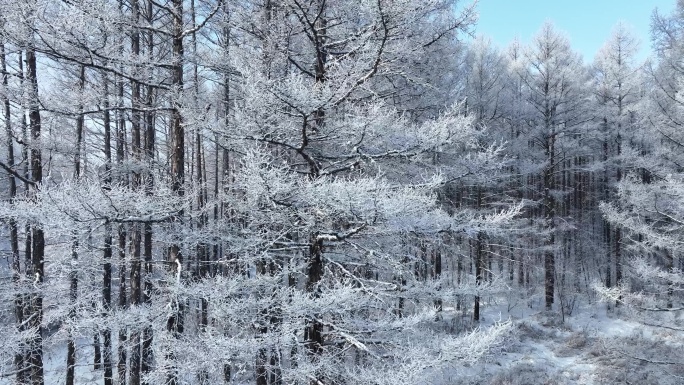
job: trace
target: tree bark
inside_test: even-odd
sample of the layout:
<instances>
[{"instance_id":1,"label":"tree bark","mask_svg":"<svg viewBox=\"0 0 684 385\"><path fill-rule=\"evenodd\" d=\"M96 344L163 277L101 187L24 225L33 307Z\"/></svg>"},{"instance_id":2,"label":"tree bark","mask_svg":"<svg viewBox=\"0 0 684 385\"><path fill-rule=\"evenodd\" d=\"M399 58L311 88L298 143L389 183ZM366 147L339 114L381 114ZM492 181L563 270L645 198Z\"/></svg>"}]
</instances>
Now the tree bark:
<instances>
[{"instance_id":1,"label":"tree bark","mask_svg":"<svg viewBox=\"0 0 684 385\"><path fill-rule=\"evenodd\" d=\"M38 224L33 224L32 229L32 272L36 288L31 299L31 311L33 312L29 326L35 333L29 342L29 353L30 377L33 385L44 385L43 360L43 339L42 334L43 306L42 287L44 280L44 249L45 245L43 228ZM29 94L28 101L29 125L32 140L31 157L31 179L35 183L32 187L32 194L36 194L43 180L41 132L42 126L41 122L40 103L38 93L37 64L36 55L33 43L30 43L26 50L26 79L28 83Z\"/></svg>"},{"instance_id":2,"label":"tree bark","mask_svg":"<svg viewBox=\"0 0 684 385\"><path fill-rule=\"evenodd\" d=\"M142 165L141 118L140 112L142 105L140 81L131 80L131 104L132 108L131 115L131 152L137 167L133 170L133 180L132 187L137 190L142 184L142 177L139 170ZM142 232L142 223L133 223L131 230L131 241L133 249L132 255L130 277L130 305L139 307L142 303L141 254ZM129 381L131 385L141 385L141 337L142 331L138 328L133 328L130 335L130 368ZM139 0L131 0L131 9L132 26L131 35L131 54L136 58L141 55L140 44L140 5ZM135 77L141 76L139 67L134 64L133 69Z\"/></svg>"},{"instance_id":3,"label":"tree bark","mask_svg":"<svg viewBox=\"0 0 684 385\"><path fill-rule=\"evenodd\" d=\"M543 182L544 190L544 205L546 226L550 234L546 243L547 249L544 254L545 288L545 306L547 310L551 310L554 302L555 284L555 253L553 249L555 245L555 218L556 214L555 201L551 193L555 186L554 180L555 162L555 131L552 127L554 123L547 123L549 135L547 142L547 154L548 164L544 170Z\"/></svg>"},{"instance_id":4,"label":"tree bark","mask_svg":"<svg viewBox=\"0 0 684 385\"><path fill-rule=\"evenodd\" d=\"M185 133L181 113L181 108L179 94L173 97L170 123L171 163L172 190L181 198L184 194L185 174L184 170L185 158ZM184 53L183 42L183 0L172 0L172 53L173 57L171 74L172 80L172 89L178 93L182 93L184 85L183 74ZM167 321L167 330L175 336L182 334L184 330L184 305L180 298L171 298L172 314ZM180 285L183 266L183 258L179 244L173 244L169 251L169 261L172 267L172 271L176 279L176 285ZM167 384L172 385L177 385L177 370L175 366L168 368ZM184 214L181 209L175 218L176 222L181 222ZM175 355L171 349L168 354L168 359L172 362L176 360Z\"/></svg>"},{"instance_id":5,"label":"tree bark","mask_svg":"<svg viewBox=\"0 0 684 385\"><path fill-rule=\"evenodd\" d=\"M148 169L145 175L144 186L146 195L151 197L154 193L154 180L151 168L154 162L155 142L155 115L153 111L154 93L154 88L151 84L146 87L146 95L145 104L148 109L144 117L145 128L144 133L144 147L145 159ZM143 238L144 273L143 301L146 305L151 306L153 285L151 280L153 271L153 231L152 224L148 222L143 225L144 240ZM143 331L142 340L142 351L141 370L143 374L148 373L151 369L153 361L153 353L152 348L153 336L152 327L146 326ZM149 58L153 58L154 48L154 37L151 31L147 33L147 54ZM147 22L152 25L153 12L154 10L152 1L148 0L147 5L146 14ZM148 76L150 83L154 74L150 73Z\"/></svg>"},{"instance_id":6,"label":"tree bark","mask_svg":"<svg viewBox=\"0 0 684 385\"><path fill-rule=\"evenodd\" d=\"M111 139L111 119L109 109L110 105L109 100L109 79L106 73L102 73L102 80L104 89L103 102L103 116L104 152L105 160L103 180L103 188L108 190L111 186L111 168L112 162ZM112 231L112 224L107 220L104 229L104 237L103 256L104 264L102 293L104 310L108 316L112 306L112 266L111 262L112 256L112 244L113 240ZM113 385L112 350L112 344L111 329L107 327L103 329L103 356L104 378L104 385Z\"/></svg>"},{"instance_id":7,"label":"tree bark","mask_svg":"<svg viewBox=\"0 0 684 385\"><path fill-rule=\"evenodd\" d=\"M79 113L76 119L76 138L74 160L74 171L73 177L76 181L81 178L81 155L83 144L83 134L84 124L83 107L82 102L79 102L78 109ZM77 268L78 254L78 241L75 236L72 242L72 253L73 269L70 273L70 298L72 302L72 307L76 306L78 294L78 272ZM66 385L73 385L75 380L76 350L74 336L70 334L67 344L67 360ZM85 83L85 66L79 66L79 99L82 99ZM75 308L70 309L70 316L72 319L76 317ZM97 354L97 347L95 351Z\"/></svg>"},{"instance_id":8,"label":"tree bark","mask_svg":"<svg viewBox=\"0 0 684 385\"><path fill-rule=\"evenodd\" d=\"M483 281L484 277L483 270L484 261L483 254L484 233L481 231L479 231L475 242L475 266L476 286L478 286L478 290ZM479 322L480 318L480 298L479 294L476 294L474 302L473 319L475 322Z\"/></svg>"},{"instance_id":9,"label":"tree bark","mask_svg":"<svg viewBox=\"0 0 684 385\"><path fill-rule=\"evenodd\" d=\"M127 294L126 279L127 275L126 268L126 233L123 225L119 225L118 230L118 239L119 259L120 263L119 268L119 287L118 306L120 310L124 310L128 308L127 303ZM127 385L127 346L128 334L126 325L119 325L118 346L118 360L117 364L118 380L119 385Z\"/></svg>"},{"instance_id":10,"label":"tree bark","mask_svg":"<svg viewBox=\"0 0 684 385\"><path fill-rule=\"evenodd\" d=\"M12 275L13 284L19 293L21 290L21 262L19 248L19 239L17 223L14 219L9 219L8 224L10 239ZM7 166L14 169L15 165L14 146L13 140L14 136L12 126L10 98L4 92L2 95L3 109L5 120L5 124L7 155ZM19 347L19 352L15 355L14 364L17 374L16 381L20 385L25 383L25 377L26 368L24 360L24 356L23 347ZM24 297L20 294L16 294L14 302L14 312L15 320L19 330L23 330L24 312ZM4 39L0 37L0 70L2 74L2 83L5 89L8 89L8 77ZM10 202L14 202L17 195L17 186L16 179L13 174L8 173L8 189Z\"/></svg>"}]
</instances>

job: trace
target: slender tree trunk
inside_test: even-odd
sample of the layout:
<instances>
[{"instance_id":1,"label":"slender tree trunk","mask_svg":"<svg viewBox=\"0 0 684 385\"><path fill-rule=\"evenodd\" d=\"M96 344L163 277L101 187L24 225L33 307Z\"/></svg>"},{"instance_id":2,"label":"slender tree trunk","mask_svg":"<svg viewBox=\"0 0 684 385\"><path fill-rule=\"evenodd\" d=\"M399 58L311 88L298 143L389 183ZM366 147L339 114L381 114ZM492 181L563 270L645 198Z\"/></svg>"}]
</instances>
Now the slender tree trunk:
<instances>
[{"instance_id":1,"label":"slender tree trunk","mask_svg":"<svg viewBox=\"0 0 684 385\"><path fill-rule=\"evenodd\" d=\"M483 270L484 260L483 255L484 233L481 231L479 231L475 242L475 266L476 286L478 286L478 290L483 281L484 277ZM474 302L473 319L475 322L479 322L480 318L480 298L479 294L476 294Z\"/></svg>"},{"instance_id":2,"label":"slender tree trunk","mask_svg":"<svg viewBox=\"0 0 684 385\"><path fill-rule=\"evenodd\" d=\"M119 269L118 304L119 311L124 311L128 309L127 264L126 258L127 232L125 226L121 224L117 228L117 238ZM117 165L122 166L126 153L126 115L124 112L124 80L121 76L116 79L117 94L116 127L116 159ZM127 325L120 325L118 332L117 363L118 385L124 385L128 384L127 378L128 370L128 329ZM123 54L124 40L123 41L124 31L121 31L120 49L118 53ZM129 186L129 180L127 175L122 175L120 183ZM119 0L119 11L123 13L123 0Z\"/></svg>"},{"instance_id":3,"label":"slender tree trunk","mask_svg":"<svg viewBox=\"0 0 684 385\"><path fill-rule=\"evenodd\" d=\"M522 249L519 253L518 270L518 286L522 288L524 286L525 266L524 255Z\"/></svg>"},{"instance_id":4,"label":"slender tree trunk","mask_svg":"<svg viewBox=\"0 0 684 385\"><path fill-rule=\"evenodd\" d=\"M83 104L79 100L78 107L78 115L76 119L76 139L74 161L74 179L78 179L82 177L81 159L83 148L84 120L83 110L84 108ZM85 66L80 65L79 68L79 76L78 80L79 88L79 99L82 99L85 85Z\"/></svg>"},{"instance_id":5,"label":"slender tree trunk","mask_svg":"<svg viewBox=\"0 0 684 385\"><path fill-rule=\"evenodd\" d=\"M102 73L102 80L104 89L103 106L104 153L105 157L105 164L103 182L103 188L110 189L112 180L111 175L112 154L111 147L111 119L109 109L109 79L107 73ZM102 294L103 298L103 307L107 317L112 307L111 301L112 287L112 244L113 240L112 231L112 224L107 220L104 230L104 238L103 255L104 265ZM103 356L104 378L104 385L113 385L112 350L112 345L111 328L105 327L103 331Z\"/></svg>"},{"instance_id":6,"label":"slender tree trunk","mask_svg":"<svg viewBox=\"0 0 684 385\"><path fill-rule=\"evenodd\" d=\"M128 308L127 297L127 281L126 240L127 236L126 231L123 225L119 225L117 230L119 257L119 279L118 306L122 311ZM125 116L123 112L123 80L117 79L117 97L118 103L116 129L116 159L118 166L124 162L126 133ZM126 325L120 325L118 339L118 360L117 364L118 380L119 385L127 385L127 347L128 333ZM128 179L125 175L121 183L127 184Z\"/></svg>"},{"instance_id":7,"label":"slender tree trunk","mask_svg":"<svg viewBox=\"0 0 684 385\"><path fill-rule=\"evenodd\" d=\"M118 308L123 311L128 308L127 301L127 294L126 279L127 275L126 268L127 263L126 260L126 233L123 225L119 225L118 230L118 244L120 265L119 268L119 287ZM118 360L117 364L118 380L119 385L127 385L127 346L128 334L126 325L120 325L119 329L118 344Z\"/></svg>"},{"instance_id":8,"label":"slender tree trunk","mask_svg":"<svg viewBox=\"0 0 684 385\"><path fill-rule=\"evenodd\" d=\"M484 280L485 276L484 267L484 235L483 231L478 231L475 243L475 266L476 286L478 286L477 291ZM480 318L480 298L479 293L475 295L473 316L474 322L479 322ZM482 190L480 187L476 187L476 210L482 210Z\"/></svg>"},{"instance_id":9,"label":"slender tree trunk","mask_svg":"<svg viewBox=\"0 0 684 385\"><path fill-rule=\"evenodd\" d=\"M255 363L256 371L256 385L268 385L268 374L266 368L267 360L266 351L264 348L260 348L257 352Z\"/></svg>"},{"instance_id":10,"label":"slender tree trunk","mask_svg":"<svg viewBox=\"0 0 684 385\"><path fill-rule=\"evenodd\" d=\"M31 299L31 309L33 313L30 318L29 327L35 332L29 342L28 351L32 385L44 385L43 360L43 340L42 333L43 311L43 299L42 294L44 278L44 233L42 227L36 223L32 228L32 274L34 278L34 284L36 288ZM38 96L37 63L35 50L31 42L26 50L26 79L28 83L28 104L29 126L32 140L31 155L31 178L34 183L32 193L36 194L43 180L43 174L42 155L40 102Z\"/></svg>"},{"instance_id":11,"label":"slender tree trunk","mask_svg":"<svg viewBox=\"0 0 684 385\"><path fill-rule=\"evenodd\" d=\"M665 248L665 268L668 273L674 273L674 259L671 251ZM673 304L674 284L671 282L667 282L668 287L667 290L667 296L666 309L673 309Z\"/></svg>"},{"instance_id":12,"label":"slender tree trunk","mask_svg":"<svg viewBox=\"0 0 684 385\"><path fill-rule=\"evenodd\" d=\"M132 257L130 277L130 306L140 306L142 302L141 281L141 236L140 223L136 223L132 225L132 233L130 239L132 246ZM130 371L129 380L131 385L140 385L141 377L141 331L136 327L131 331L130 352Z\"/></svg>"},{"instance_id":13,"label":"slender tree trunk","mask_svg":"<svg viewBox=\"0 0 684 385\"><path fill-rule=\"evenodd\" d=\"M197 224L197 228L200 233L208 222L208 217L205 211L206 205L206 179L204 173L205 168L203 160L203 156L204 150L202 140L202 134L199 127L195 133L195 152L197 173L196 182L200 190L197 196L197 208L200 213ZM201 242L196 249L199 275L201 279L207 278L209 263L208 258L209 252L207 244ZM200 298L200 331L204 332L208 324L208 301L204 298ZM195 96L195 100L198 100L199 94L199 70L196 61L193 65L193 89ZM196 25L195 0L190 0L192 25ZM191 36L193 53L197 55L197 38L194 31Z\"/></svg>"},{"instance_id":14,"label":"slender tree trunk","mask_svg":"<svg viewBox=\"0 0 684 385\"><path fill-rule=\"evenodd\" d=\"M260 346L257 351L255 361L256 385L268 385L268 372L266 366L268 362L267 351L265 346ZM268 331L268 319L269 308L263 308L259 310L258 326L257 331L260 335L265 335ZM264 276L267 274L266 263L265 259L261 259L256 262L256 272L257 276ZM259 290L257 295L262 298L268 294L263 290ZM265 344L265 339L263 338L262 345Z\"/></svg>"},{"instance_id":15,"label":"slender tree trunk","mask_svg":"<svg viewBox=\"0 0 684 385\"><path fill-rule=\"evenodd\" d=\"M315 55L315 61L314 70L316 83L325 83L327 76L327 51L324 47L327 25L326 4L325 0L319 0L317 4L319 8L318 15L314 28L316 32L314 41ZM315 297L319 297L319 290L318 286L323 276L323 241L318 238L318 233L313 233L309 241L309 252L307 264L307 275L306 290ZM314 314L312 319L307 320L304 339L309 355L315 364L323 352L323 325L317 318L321 315ZM314 124L313 131L321 129L325 124L325 111L320 107L314 114ZM309 159L305 159L309 165L311 178L318 178L320 172L319 165ZM322 373L316 373L311 380L311 385L317 385L321 380ZM308 122L304 121L304 130L307 130ZM308 136L305 131L304 137Z\"/></svg>"},{"instance_id":16,"label":"slender tree trunk","mask_svg":"<svg viewBox=\"0 0 684 385\"><path fill-rule=\"evenodd\" d=\"M434 280L441 280L442 270L442 259L441 252L439 249L439 245L433 250L434 262ZM435 300L435 307L438 313L437 317L440 319L443 305L442 300L443 299L439 298Z\"/></svg>"},{"instance_id":17,"label":"slender tree trunk","mask_svg":"<svg viewBox=\"0 0 684 385\"><path fill-rule=\"evenodd\" d=\"M8 224L10 239L12 275L13 283L18 292L21 292L21 262L19 248L19 239L17 223L14 219L9 219ZM5 124L7 155L7 166L14 169L15 163L12 122L11 113L11 105L6 93L2 93L3 111L5 119ZM25 384L25 372L27 369L24 362L24 356L23 347L20 346L14 358L14 365L17 372L16 383L20 385ZM19 330L23 330L24 314L24 297L20 294L16 294L14 302L14 310L15 320ZM0 36L0 69L2 76L2 83L5 89L8 89L8 77L4 39ZM8 173L8 188L10 202L13 203L17 194L17 188L16 179L13 175Z\"/></svg>"},{"instance_id":18,"label":"slender tree trunk","mask_svg":"<svg viewBox=\"0 0 684 385\"><path fill-rule=\"evenodd\" d=\"M271 353L269 365L270 363L271 373L269 381L270 385L282 385L282 374L280 368L280 351L276 346Z\"/></svg>"},{"instance_id":19,"label":"slender tree trunk","mask_svg":"<svg viewBox=\"0 0 684 385\"><path fill-rule=\"evenodd\" d=\"M79 101L78 110L79 112L76 121L76 138L74 158L74 172L73 176L74 180L80 179L82 175L81 162L81 154L83 146L83 134L84 126L83 105ZM70 297L72 304L72 308L70 311L70 318L75 319L76 315L75 308L78 297L78 241L75 235L72 244L72 258L74 269L70 273ZM70 334L67 344L67 362L66 385L73 385L75 380L76 350L74 336ZM79 66L79 99L82 99L85 83L85 66ZM96 353L98 352L97 345L94 345Z\"/></svg>"},{"instance_id":20,"label":"slender tree trunk","mask_svg":"<svg viewBox=\"0 0 684 385\"><path fill-rule=\"evenodd\" d=\"M32 178L30 166L29 139L29 132L27 118L27 107L25 103L21 103L20 112L21 119L20 120L23 144L21 151L21 156L23 167L22 172L25 179L24 185L24 189L27 193L31 193L31 187L28 181ZM24 228L25 237L24 244L25 275L30 281L32 268L32 257L33 253L32 248L32 230L30 224L26 224ZM23 370L18 372L17 377L18 384L30 383L31 379L31 371L28 348L28 345L23 345L20 353L22 356ZM17 62L18 66L18 74L20 82L20 89L25 92L25 71L24 66L23 51L19 49ZM23 312L24 319L32 314L30 294L22 294ZM23 332L28 329L29 325L25 322L19 326L19 330Z\"/></svg>"},{"instance_id":21,"label":"slender tree trunk","mask_svg":"<svg viewBox=\"0 0 684 385\"><path fill-rule=\"evenodd\" d=\"M620 285L622 281L621 241L622 236L620 227L615 227L614 237L615 263L615 281L616 285ZM622 151L622 137L620 133L622 128L621 123L618 123L618 134L616 139L617 145L617 151L618 163L616 173L616 177L618 184L622 179L622 169L619 161ZM620 97L619 106L619 113L622 117L622 100Z\"/></svg>"},{"instance_id":22,"label":"slender tree trunk","mask_svg":"<svg viewBox=\"0 0 684 385\"><path fill-rule=\"evenodd\" d=\"M76 351L74 338L70 331L69 338L67 342L67 361L66 384L69 385L73 385L75 380ZM69 313L69 317L73 319L75 318L75 303L77 299L78 273L77 270L72 270L70 273L70 298L72 302L72 308ZM72 240L72 256L73 264L77 265L77 256L78 240Z\"/></svg>"},{"instance_id":23,"label":"slender tree trunk","mask_svg":"<svg viewBox=\"0 0 684 385\"><path fill-rule=\"evenodd\" d=\"M185 135L180 108L180 99L176 96L172 102L170 125L172 190L180 197L184 195L185 174L184 170L185 158ZM173 13L172 18L172 52L173 56L172 63L172 88L178 92L182 92L184 84L183 77L184 52L183 45L183 0L172 0ZM184 303L178 298L171 298L172 313L167 322L167 330L177 337L184 332ZM173 244L169 251L169 261L176 279L176 285L180 285L183 265L183 258L179 244ZM177 367L171 366L168 370L167 385L177 385ZM168 353L169 362L175 362L176 356L172 349ZM181 210L176 217L177 222L181 221L184 214Z\"/></svg>"},{"instance_id":24,"label":"slender tree trunk","mask_svg":"<svg viewBox=\"0 0 684 385\"><path fill-rule=\"evenodd\" d=\"M306 290L315 297L319 297L319 292L318 285L322 278L323 274L322 248L324 243L318 238L317 234L312 234L310 241L307 271L307 277ZM308 320L305 332L305 343L308 351L313 360L316 361L318 356L323 352L323 324L317 319L319 315L313 315L313 318ZM312 385L316 384L319 380L312 380Z\"/></svg>"},{"instance_id":25,"label":"slender tree trunk","mask_svg":"<svg viewBox=\"0 0 684 385\"><path fill-rule=\"evenodd\" d=\"M133 188L138 189L142 184L142 176L139 170L142 165L141 120L140 112L142 105L141 88L140 81L132 80L131 85L131 103L132 107L131 116L131 148L133 157L137 167L133 170ZM130 237L133 249L130 276L130 305L139 307L142 303L141 254L142 232L142 223L133 223ZM134 385L141 385L141 347L142 331L136 326L130 333L130 367L129 384ZM140 5L139 0L131 0L132 21L131 40L131 54L137 57L141 54L140 45ZM134 65L134 76L141 76L140 68Z\"/></svg>"},{"instance_id":26,"label":"slender tree trunk","mask_svg":"<svg viewBox=\"0 0 684 385\"><path fill-rule=\"evenodd\" d=\"M231 91L230 84L231 78L229 69L224 75L223 95L224 117L225 128L229 131L231 122ZM230 24L230 16L228 2L224 2L223 7L224 17L228 18L222 31L224 48L227 63L229 62L230 54L231 35ZM224 187L224 193L230 185L230 156L228 147L222 147L221 152L222 171L221 180ZM216 141L215 180L215 197L219 195L219 152L220 146L218 140ZM231 382L232 373L231 364L228 362L223 364L223 380L226 385ZM221 204L221 210L217 202L214 209L214 220L219 221L219 210L222 217L228 217L228 210ZM215 259L219 260L219 245L215 246L216 255ZM221 271L225 270L222 263ZM219 269L217 265L216 269Z\"/></svg>"},{"instance_id":27,"label":"slender tree trunk","mask_svg":"<svg viewBox=\"0 0 684 385\"><path fill-rule=\"evenodd\" d=\"M603 180L603 199L607 201L611 199L610 193L611 189L610 185L609 168L607 163L609 156L608 129L609 127L608 120L605 116L603 119L603 129L606 136L603 142L603 161L605 165ZM604 219L604 233L606 257L606 264L605 285L610 288L612 285L612 272L611 266L612 260L611 236L612 230L609 222Z\"/></svg>"},{"instance_id":28,"label":"slender tree trunk","mask_svg":"<svg viewBox=\"0 0 684 385\"><path fill-rule=\"evenodd\" d=\"M152 196L154 192L154 179L151 169L154 161L155 143L155 116L153 111L154 95L154 89L152 85L146 86L146 97L145 104L148 110L145 114L144 148L146 164L149 169L146 173L144 184L145 192L146 196ZM153 269L153 232L152 223L146 222L143 228L144 237L143 242L144 264L144 276L143 301L146 305L151 306L153 289L151 280ZM152 328L148 326L143 329L142 344L142 353L141 370L143 374L147 373L151 370L153 359L153 353L152 349L153 335ZM152 59L154 51L154 37L151 31L147 33L147 54ZM152 1L148 0L146 13L148 23L152 25L153 12L154 10ZM154 73L150 72L148 75L148 80L151 85Z\"/></svg>"},{"instance_id":29,"label":"slender tree trunk","mask_svg":"<svg viewBox=\"0 0 684 385\"><path fill-rule=\"evenodd\" d=\"M555 253L553 249L555 245L555 217L556 213L555 200L551 194L554 187L555 145L555 132L551 131L547 145L548 166L544 170L543 182L545 219L550 234L546 245L547 249L544 254L545 288L545 305L547 310L551 310L554 302L555 282ZM552 123L546 126L551 127Z\"/></svg>"}]
</instances>

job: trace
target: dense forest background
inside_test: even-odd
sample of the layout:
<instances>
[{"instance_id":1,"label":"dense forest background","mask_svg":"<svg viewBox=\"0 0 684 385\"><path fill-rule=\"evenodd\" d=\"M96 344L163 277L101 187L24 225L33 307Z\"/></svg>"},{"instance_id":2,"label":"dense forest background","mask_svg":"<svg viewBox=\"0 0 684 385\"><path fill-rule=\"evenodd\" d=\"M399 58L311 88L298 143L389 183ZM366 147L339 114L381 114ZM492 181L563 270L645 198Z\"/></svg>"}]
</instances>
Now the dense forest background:
<instances>
[{"instance_id":1,"label":"dense forest background","mask_svg":"<svg viewBox=\"0 0 684 385\"><path fill-rule=\"evenodd\" d=\"M679 0L673 14L652 13L651 60L637 61L638 42L627 27L619 24L590 65L574 52L567 37L548 22L527 46L515 41L503 50L475 32L478 5L449 0L0 0L1 204L3 258L0 264L0 384L215 384L298 385L468 383L459 374L502 353L533 328L522 322L533 313L558 327L590 308L667 333L667 342L654 332L649 343L669 351L638 350L627 358L665 374L631 382L612 377L596 383L676 383L682 379L682 345L684 211L684 0ZM481 372L467 380L476 383L533 383L504 373L496 381ZM603 343L602 357L624 349Z\"/></svg>"}]
</instances>

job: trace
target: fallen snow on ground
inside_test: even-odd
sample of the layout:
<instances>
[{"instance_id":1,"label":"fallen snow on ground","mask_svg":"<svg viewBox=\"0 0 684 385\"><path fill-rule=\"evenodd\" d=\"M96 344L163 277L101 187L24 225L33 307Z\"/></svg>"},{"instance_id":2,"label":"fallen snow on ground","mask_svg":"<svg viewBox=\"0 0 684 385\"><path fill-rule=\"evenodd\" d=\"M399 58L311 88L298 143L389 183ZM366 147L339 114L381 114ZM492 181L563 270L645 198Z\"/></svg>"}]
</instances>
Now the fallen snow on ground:
<instances>
[{"instance_id":1,"label":"fallen snow on ground","mask_svg":"<svg viewBox=\"0 0 684 385\"><path fill-rule=\"evenodd\" d=\"M500 351L493 352L489 357L473 367L451 373L442 373L440 380L443 384L498 385L576 384L581 385L635 384L642 385L684 385L684 365L675 365L662 362L684 362L684 332L644 325L646 320L620 309L610 308L605 304L596 303L576 309L572 315L564 318L557 312L538 311L527 305L523 308L493 304L485 309L482 324L489 324L499 319L511 318L515 324L514 333ZM651 319L649 323L673 324L674 319Z\"/></svg>"},{"instance_id":2,"label":"fallen snow on ground","mask_svg":"<svg viewBox=\"0 0 684 385\"><path fill-rule=\"evenodd\" d=\"M540 310L541 303L534 298L512 302L510 298L504 303L486 302L480 325L486 327L500 320L511 319L514 323L514 331L508 340L478 364L458 370L445 370L437 374L432 373L425 382L441 385L554 385L558 384L597 385L684 385L684 365L673 365L666 362L684 362L684 331L645 325L644 323L673 325L680 328L684 327L683 314L676 313L643 315L628 313L626 309L616 309L601 303L585 304L576 308L571 315L561 316L557 311L549 312ZM76 385L99 385L103 383L101 370L93 370L92 355L92 341L79 340ZM46 384L63 384L65 380L66 349L64 343L46 347ZM445 307L443 317L445 324L456 332L472 325L469 313L462 313L451 307ZM12 385L13 377L0 378L0 385Z\"/></svg>"},{"instance_id":3,"label":"fallen snow on ground","mask_svg":"<svg viewBox=\"0 0 684 385\"><path fill-rule=\"evenodd\" d=\"M102 370L95 370L93 362L93 348L92 341L88 341L84 339L76 341L77 362L75 369L75 384L82 385L101 385L104 383ZM45 346L44 365L45 385L53 385L64 384L66 381L66 360L67 354L66 343L64 342L58 344ZM0 385L14 385L14 376L4 378L0 378Z\"/></svg>"}]
</instances>

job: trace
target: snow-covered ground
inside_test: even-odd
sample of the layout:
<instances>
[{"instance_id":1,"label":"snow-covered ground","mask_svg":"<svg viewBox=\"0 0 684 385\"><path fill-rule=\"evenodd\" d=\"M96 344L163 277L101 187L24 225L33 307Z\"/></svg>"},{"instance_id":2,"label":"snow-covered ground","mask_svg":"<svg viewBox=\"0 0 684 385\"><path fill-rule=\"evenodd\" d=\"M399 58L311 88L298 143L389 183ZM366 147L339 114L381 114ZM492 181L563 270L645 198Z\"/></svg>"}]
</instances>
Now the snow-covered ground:
<instances>
[{"instance_id":1,"label":"snow-covered ground","mask_svg":"<svg viewBox=\"0 0 684 385\"><path fill-rule=\"evenodd\" d=\"M562 384L595 385L629 384L640 385L684 385L684 365L673 365L666 362L683 362L684 352L684 331L645 325L667 321L667 325L684 326L681 314L664 314L640 319L636 314L628 314L626 309L609 309L605 303L582 304L563 320L558 312L547 312L539 309L541 302L527 299L512 306L508 303L489 303L484 309L481 325L486 326L499 320L511 319L514 323L514 331L505 343L478 364L455 371L446 371L433 377L430 382L446 385L458 384L471 385L545 385ZM92 360L92 341L79 340L78 354L79 360L76 372L76 383L83 385L102 385L102 371L93 369L92 362L86 362L85 358ZM46 384L64 384L65 377L66 350L63 343L58 346L46 346ZM454 324L469 322L454 309L447 306L444 310L445 319ZM0 385L11 385L13 378L0 378Z\"/></svg>"},{"instance_id":2,"label":"snow-covered ground","mask_svg":"<svg viewBox=\"0 0 684 385\"><path fill-rule=\"evenodd\" d=\"M93 348L92 341L81 339L77 341L77 363L75 369L75 383L81 385L101 385L104 383L102 370L94 370L93 360ZM66 380L66 370L65 372L67 354L66 343L63 341L57 345L51 345L45 346L44 365L45 385L55 385L64 384ZM8 376L10 377L0 378L0 385L14 385L14 376Z\"/></svg>"},{"instance_id":3,"label":"snow-covered ground","mask_svg":"<svg viewBox=\"0 0 684 385\"><path fill-rule=\"evenodd\" d=\"M684 365L676 365L669 362L684 362L684 331L644 325L646 321L621 309L609 308L606 304L595 303L581 306L563 320L557 312L536 311L528 306L509 309L507 305L485 307L483 324L510 317L515 322L514 333L503 347L478 364L457 372L441 374L443 384L492 385L536 385L567 384L590 385L595 384L684 385ZM677 324L674 314L664 314L650 320L651 324L664 321L663 317L669 317L667 325Z\"/></svg>"}]
</instances>

